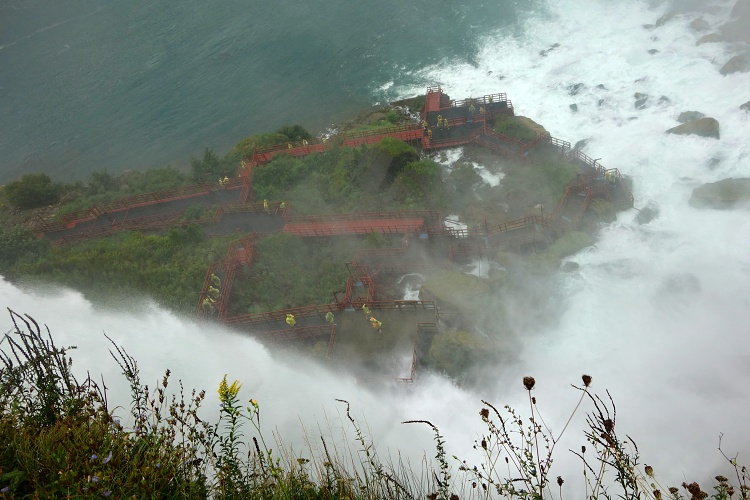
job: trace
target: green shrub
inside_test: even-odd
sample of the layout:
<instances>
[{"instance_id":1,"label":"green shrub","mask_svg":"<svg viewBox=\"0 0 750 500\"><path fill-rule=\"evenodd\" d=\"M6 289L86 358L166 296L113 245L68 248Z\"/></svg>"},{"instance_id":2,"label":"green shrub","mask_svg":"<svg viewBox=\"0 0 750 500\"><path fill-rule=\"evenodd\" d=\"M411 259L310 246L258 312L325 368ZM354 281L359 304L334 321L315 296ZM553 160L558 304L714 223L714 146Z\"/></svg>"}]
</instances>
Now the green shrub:
<instances>
[{"instance_id":1,"label":"green shrub","mask_svg":"<svg viewBox=\"0 0 750 500\"><path fill-rule=\"evenodd\" d=\"M454 330L455 331L442 332L435 336L424 361L425 365L430 368L444 374L457 381L465 380L467 376L472 370L497 359L495 347L489 339L474 333Z\"/></svg>"},{"instance_id":2,"label":"green shrub","mask_svg":"<svg viewBox=\"0 0 750 500\"><path fill-rule=\"evenodd\" d=\"M293 125L285 125L279 128L275 133L282 135L286 137L291 141L296 142L300 142L305 139L309 139L312 137L308 131L300 125L295 124Z\"/></svg>"},{"instance_id":3,"label":"green shrub","mask_svg":"<svg viewBox=\"0 0 750 500\"><path fill-rule=\"evenodd\" d=\"M396 124L400 121L401 117L401 116L398 112L394 110L389 110L386 116L386 120L390 123L392 124Z\"/></svg>"},{"instance_id":4,"label":"green shrub","mask_svg":"<svg viewBox=\"0 0 750 500\"><path fill-rule=\"evenodd\" d=\"M27 228L19 226L13 226L9 227L0 227L0 267L7 269L21 260L32 257L36 257L44 253L48 245L46 241L37 239L35 235Z\"/></svg>"},{"instance_id":5,"label":"green shrub","mask_svg":"<svg viewBox=\"0 0 750 500\"><path fill-rule=\"evenodd\" d=\"M43 173L39 174L27 174L22 176L20 180L12 182L5 186L5 193L8 201L13 205L20 208L34 208L56 203L60 199L61 186L51 181L50 177Z\"/></svg>"}]
</instances>

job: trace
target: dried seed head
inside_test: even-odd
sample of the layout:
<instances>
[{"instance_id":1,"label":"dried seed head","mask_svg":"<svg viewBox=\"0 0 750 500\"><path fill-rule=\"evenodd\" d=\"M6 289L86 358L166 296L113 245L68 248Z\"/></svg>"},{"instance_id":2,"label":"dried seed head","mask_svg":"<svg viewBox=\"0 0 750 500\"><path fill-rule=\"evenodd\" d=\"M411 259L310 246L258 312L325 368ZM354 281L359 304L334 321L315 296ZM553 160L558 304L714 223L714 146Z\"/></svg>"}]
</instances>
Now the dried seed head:
<instances>
[{"instance_id":1,"label":"dried seed head","mask_svg":"<svg viewBox=\"0 0 750 500\"><path fill-rule=\"evenodd\" d=\"M563 485L564 481L561 476L558 476L557 479L557 485L561 487Z\"/></svg>"},{"instance_id":2,"label":"dried seed head","mask_svg":"<svg viewBox=\"0 0 750 500\"><path fill-rule=\"evenodd\" d=\"M669 492L673 495L677 494L679 490L678 488L674 487L670 487L669 490Z\"/></svg>"},{"instance_id":3,"label":"dried seed head","mask_svg":"<svg viewBox=\"0 0 750 500\"><path fill-rule=\"evenodd\" d=\"M484 408L480 410L480 414L482 418L487 419L489 416L489 410L486 408Z\"/></svg>"},{"instance_id":4,"label":"dried seed head","mask_svg":"<svg viewBox=\"0 0 750 500\"><path fill-rule=\"evenodd\" d=\"M527 376L523 378L523 383L524 387L528 390L532 390L535 384L535 380L533 377Z\"/></svg>"},{"instance_id":5,"label":"dried seed head","mask_svg":"<svg viewBox=\"0 0 750 500\"><path fill-rule=\"evenodd\" d=\"M532 402L535 406L536 402L536 398L534 397L532 397Z\"/></svg>"},{"instance_id":6,"label":"dried seed head","mask_svg":"<svg viewBox=\"0 0 750 500\"><path fill-rule=\"evenodd\" d=\"M607 419L603 422L605 430L607 433L611 433L614 428L614 423L611 419Z\"/></svg>"},{"instance_id":7,"label":"dried seed head","mask_svg":"<svg viewBox=\"0 0 750 500\"><path fill-rule=\"evenodd\" d=\"M651 466L647 465L645 465L645 472L649 477L653 477L653 469Z\"/></svg>"},{"instance_id":8,"label":"dried seed head","mask_svg":"<svg viewBox=\"0 0 750 500\"><path fill-rule=\"evenodd\" d=\"M487 448L487 442L484 438L483 440L482 438L481 443L482 448L486 450Z\"/></svg>"},{"instance_id":9,"label":"dried seed head","mask_svg":"<svg viewBox=\"0 0 750 500\"><path fill-rule=\"evenodd\" d=\"M459 500L459 496L457 494L453 494L450 496L450 500Z\"/></svg>"},{"instance_id":10,"label":"dried seed head","mask_svg":"<svg viewBox=\"0 0 750 500\"><path fill-rule=\"evenodd\" d=\"M729 479L724 476L720 475L715 476L715 478L718 482L722 483L726 483L728 480Z\"/></svg>"},{"instance_id":11,"label":"dried seed head","mask_svg":"<svg viewBox=\"0 0 750 500\"><path fill-rule=\"evenodd\" d=\"M700 487L697 482L693 482L686 486L686 488L690 494L696 497L701 493Z\"/></svg>"},{"instance_id":12,"label":"dried seed head","mask_svg":"<svg viewBox=\"0 0 750 500\"><path fill-rule=\"evenodd\" d=\"M653 494L655 499L658 500L660 500L662 497L661 491L659 490L653 490Z\"/></svg>"},{"instance_id":13,"label":"dried seed head","mask_svg":"<svg viewBox=\"0 0 750 500\"><path fill-rule=\"evenodd\" d=\"M592 379L593 378L589 375L584 374L583 376L582 374L582 380L585 387L589 387L591 383Z\"/></svg>"},{"instance_id":14,"label":"dried seed head","mask_svg":"<svg viewBox=\"0 0 750 500\"><path fill-rule=\"evenodd\" d=\"M585 454L586 450L586 448L587 447L583 446L581 448L583 454Z\"/></svg>"},{"instance_id":15,"label":"dried seed head","mask_svg":"<svg viewBox=\"0 0 750 500\"><path fill-rule=\"evenodd\" d=\"M726 491L727 493L730 497L734 495L735 491L733 486L729 486Z\"/></svg>"}]
</instances>

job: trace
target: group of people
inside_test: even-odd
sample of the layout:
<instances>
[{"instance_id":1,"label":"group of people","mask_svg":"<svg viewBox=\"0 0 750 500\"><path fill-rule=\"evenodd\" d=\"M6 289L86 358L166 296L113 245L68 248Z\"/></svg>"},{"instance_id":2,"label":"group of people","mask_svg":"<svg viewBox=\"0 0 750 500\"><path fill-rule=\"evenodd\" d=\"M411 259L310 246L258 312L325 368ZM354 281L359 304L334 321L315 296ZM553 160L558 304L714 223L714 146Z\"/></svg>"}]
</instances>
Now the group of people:
<instances>
[{"instance_id":1,"label":"group of people","mask_svg":"<svg viewBox=\"0 0 750 500\"><path fill-rule=\"evenodd\" d=\"M275 211L274 210L274 214L279 212L280 211L284 212L286 208L286 204L282 201L277 207ZM268 199L264 199L263 202L263 207L266 213L271 214L269 203Z\"/></svg>"},{"instance_id":2,"label":"group of people","mask_svg":"<svg viewBox=\"0 0 750 500\"><path fill-rule=\"evenodd\" d=\"M382 333L382 322L378 320L373 316L371 315L371 311L367 305L363 303L362 307L362 311L367 318L368 318L370 322L372 327L380 333Z\"/></svg>"},{"instance_id":3,"label":"group of people","mask_svg":"<svg viewBox=\"0 0 750 500\"><path fill-rule=\"evenodd\" d=\"M219 299L220 295L221 280L215 273L211 273L210 282L208 290L202 304L202 306L206 312L215 312L215 302Z\"/></svg>"}]
</instances>

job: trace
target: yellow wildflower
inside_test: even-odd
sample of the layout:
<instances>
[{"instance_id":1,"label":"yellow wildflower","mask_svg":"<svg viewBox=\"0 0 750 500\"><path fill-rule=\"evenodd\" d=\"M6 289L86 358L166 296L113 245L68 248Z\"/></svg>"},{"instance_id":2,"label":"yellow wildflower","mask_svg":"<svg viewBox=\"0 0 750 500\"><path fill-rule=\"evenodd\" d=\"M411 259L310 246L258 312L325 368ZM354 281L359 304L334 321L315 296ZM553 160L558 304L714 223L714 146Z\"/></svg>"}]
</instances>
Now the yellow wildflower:
<instances>
[{"instance_id":1,"label":"yellow wildflower","mask_svg":"<svg viewBox=\"0 0 750 500\"><path fill-rule=\"evenodd\" d=\"M230 385L228 385L227 380L227 375L225 374L219 386L218 392L219 396L221 402L225 404L230 401L234 399L237 395L241 387L240 381L236 380Z\"/></svg>"}]
</instances>

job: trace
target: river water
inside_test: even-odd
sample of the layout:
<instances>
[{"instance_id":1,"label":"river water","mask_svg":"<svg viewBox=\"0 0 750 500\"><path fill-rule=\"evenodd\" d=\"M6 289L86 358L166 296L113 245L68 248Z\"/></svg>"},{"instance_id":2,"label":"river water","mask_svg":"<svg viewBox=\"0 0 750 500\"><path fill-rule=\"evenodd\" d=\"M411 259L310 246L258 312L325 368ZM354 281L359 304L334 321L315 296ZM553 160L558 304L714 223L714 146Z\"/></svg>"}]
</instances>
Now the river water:
<instances>
[{"instance_id":1,"label":"river water","mask_svg":"<svg viewBox=\"0 0 750 500\"><path fill-rule=\"evenodd\" d=\"M594 376L594 387L602 396L609 389L617 405L617 428L637 440L642 457L669 486L698 479L706 491L715 471L725 473L717 449L720 433L728 454L750 452L750 431L745 423L750 412L750 222L747 210L695 210L688 202L693 187L729 177L750 177L750 116L738 107L750 98L750 73L721 76L717 70L739 47L722 44L694 45L701 34L688 25L700 16L713 28L725 21L734 2L716 0L708 12L685 12L659 27L650 27L668 7L656 2L597 0L550 0L519 5L478 2L331 2L318 8L281 1L271 10L232 2L131 2L126 5L62 2L49 10L40 1L3 6L0 15L3 127L0 171L6 180L28 170L83 177L103 164L114 170L183 161L206 145L222 150L243 136L295 120L314 130L371 104L423 92L427 85L438 83L456 98L505 90L519 113L543 123L553 135L570 141L588 140L585 153L633 178L636 209L650 202L660 208L658 217L646 225L636 222L637 209L619 214L616 222L604 226L595 245L568 259L580 266L560 279L562 316L551 327L519 332L523 341L518 361L497 366L497 384L466 392L437 376L424 377L411 388L364 388L337 370L272 355L253 341L177 318L145 301L120 311L98 310L74 291L36 291L0 284L3 304L35 316L64 341L81 346L78 364L118 382L100 331L107 331L133 354L153 381L166 366L189 387L212 388L225 373L244 382L243 396L258 398L271 420L294 441L301 434L299 420L316 429L339 410L334 398L350 400L382 449L402 448L411 457L434 456L429 432L400 425L404 419L428 419L440 427L448 442L448 451L471 461L481 399L524 407L523 375L537 377L536 397L550 426L560 430L578 394L570 386L585 372ZM562 474L573 491L580 491L580 464L567 450L584 444L582 419L576 419L558 448L553 475ZM721 140L663 134L687 110L698 110L720 121ZM651 96L644 109L634 108L636 91ZM334 417L333 435L344 425ZM516 310L519 326L526 311Z\"/></svg>"}]
</instances>

